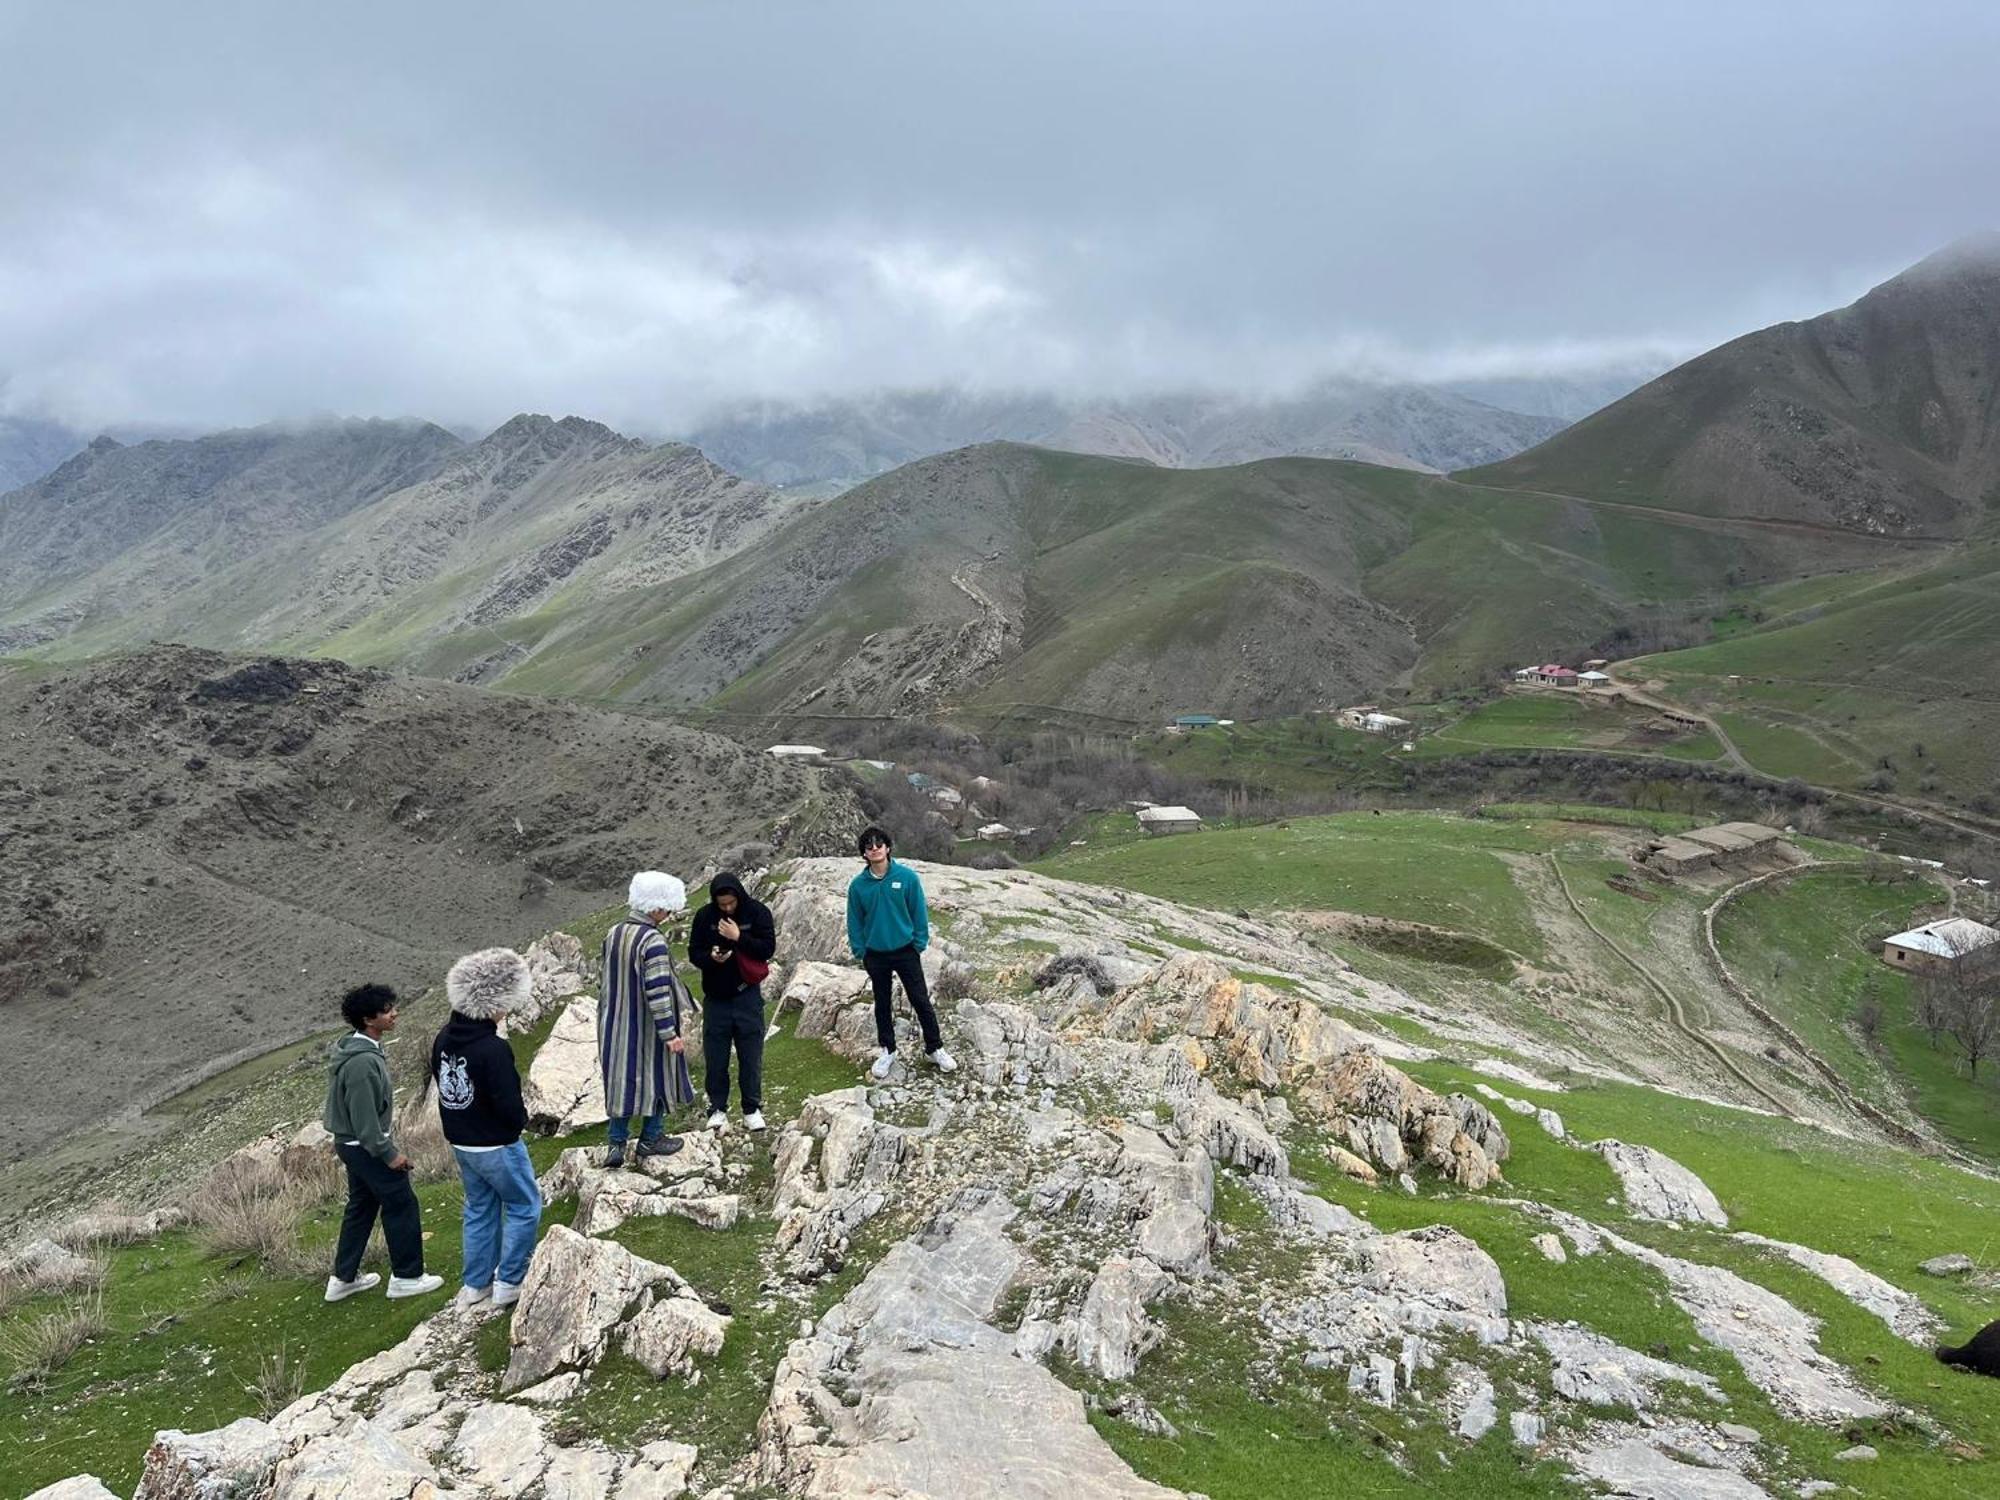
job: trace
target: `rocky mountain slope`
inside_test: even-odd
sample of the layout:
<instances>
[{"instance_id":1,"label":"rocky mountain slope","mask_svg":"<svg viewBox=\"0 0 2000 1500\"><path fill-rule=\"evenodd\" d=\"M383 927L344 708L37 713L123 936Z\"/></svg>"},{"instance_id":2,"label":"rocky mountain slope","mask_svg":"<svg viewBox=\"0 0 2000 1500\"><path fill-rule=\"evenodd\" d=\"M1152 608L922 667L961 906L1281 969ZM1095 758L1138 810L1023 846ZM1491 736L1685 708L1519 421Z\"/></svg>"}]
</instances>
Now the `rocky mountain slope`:
<instances>
[{"instance_id":1,"label":"rocky mountain slope","mask_svg":"<svg viewBox=\"0 0 2000 1500\"><path fill-rule=\"evenodd\" d=\"M1293 398L1254 399L1190 393L1117 401L1071 400L1042 395L984 396L948 391L901 392L807 408L767 405L711 422L690 434L689 440L733 471L778 484L862 480L927 456L984 442L1009 441L1106 456L1133 458L1167 467L1212 467L1280 456L1317 456L1428 470L1464 468L1510 455L1551 435L1574 417L1509 410L1449 387L1329 381ZM1535 382L1518 382L1525 395Z\"/></svg>"},{"instance_id":2,"label":"rocky mountain slope","mask_svg":"<svg viewBox=\"0 0 2000 1500\"><path fill-rule=\"evenodd\" d=\"M422 988L460 951L547 926L546 911L610 898L636 868L660 864L689 873L749 837L843 841L859 813L807 772L698 732L575 706L511 699L319 661L232 658L178 647L66 669L0 669L0 1009L0 1153L10 1160L50 1138L147 1104L199 1072L324 1029L342 990L367 978Z\"/></svg>"},{"instance_id":3,"label":"rocky mountain slope","mask_svg":"<svg viewBox=\"0 0 2000 1500\"><path fill-rule=\"evenodd\" d=\"M176 597L204 579L281 541L311 530L434 473L461 444L456 437L430 424L370 421L232 431L192 440L154 440L127 446L104 436L33 484L0 497L0 650L38 645L96 625L116 630L145 606Z\"/></svg>"},{"instance_id":4,"label":"rocky mountain slope","mask_svg":"<svg viewBox=\"0 0 2000 1500\"><path fill-rule=\"evenodd\" d=\"M45 534L42 551L27 549L0 578L0 619L11 618L14 648L48 641L52 654L77 656L160 638L226 648L316 649L363 660L393 660L445 633L533 612L551 602L650 588L728 555L809 504L727 475L684 444L650 447L583 419L522 415L469 446L432 428L424 462L377 478L364 493L337 483L299 445L324 445L324 434L263 434L264 459L204 488L186 484L181 516L171 527L137 527L128 547L108 560ZM126 524L121 506L154 507L151 497L186 468L207 462L200 444L149 443L128 451L101 442L42 483L0 501L0 527L47 533L51 514L71 529ZM121 454L149 455L136 472ZM478 676L477 663L465 662L460 675Z\"/></svg>"},{"instance_id":5,"label":"rocky mountain slope","mask_svg":"<svg viewBox=\"0 0 2000 1500\"><path fill-rule=\"evenodd\" d=\"M1236 918L1031 875L926 867L939 924L928 964L963 997L946 1008L956 1076L925 1068L790 1095L774 1139L706 1135L634 1172L598 1165L598 1107L559 1086L589 1072L588 1039L568 1040L561 1019L533 1053L529 1099L559 1134L536 1143L548 1224L516 1309L446 1307L415 1323L374 1298L326 1312L311 1281L260 1305L272 1322L380 1329L366 1359L223 1427L245 1398L207 1409L212 1431L161 1430L144 1454L141 1498L226 1489L255 1500L446 1494L1088 1497L1116 1500L1325 1492L1436 1496L1616 1494L1665 1500L1756 1500L1820 1494L1976 1496L2000 1431L1977 1378L1939 1368L1924 1345L1979 1306L1980 1287L1924 1275L1916 1263L1945 1243L1983 1243L2000 1215L1994 1183L1884 1145L1609 1080L1590 1061L1521 1039L1409 1036L1411 1000L1360 976L1283 918ZM873 1033L863 976L843 963L842 892L852 862L803 859L774 872L780 939L775 1083L867 1055ZM283 1126L215 1170L238 1178L297 1170L321 1148ZM1952 1205L1948 1224L1920 1211L1893 1231L1831 1210L1862 1200L1886 1210ZM141 1432L122 1448L91 1441L122 1490L140 1470ZM67 1253L54 1241L15 1260L53 1278ZM1792 1213L1799 1178L1828 1213ZM448 1273L456 1237L439 1231L430 1251ZM164 1328L162 1351L212 1334ZM64 1500L112 1493L79 1475Z\"/></svg>"},{"instance_id":6,"label":"rocky mountain slope","mask_svg":"<svg viewBox=\"0 0 2000 1500\"><path fill-rule=\"evenodd\" d=\"M1892 536L1963 537L1980 523L2000 488L2000 408L1993 397L2000 368L2000 234L1988 234L1943 249L1843 309L1747 335L1677 368L1535 449L1464 476L1482 483L1626 501L1719 516L1772 518Z\"/></svg>"}]
</instances>

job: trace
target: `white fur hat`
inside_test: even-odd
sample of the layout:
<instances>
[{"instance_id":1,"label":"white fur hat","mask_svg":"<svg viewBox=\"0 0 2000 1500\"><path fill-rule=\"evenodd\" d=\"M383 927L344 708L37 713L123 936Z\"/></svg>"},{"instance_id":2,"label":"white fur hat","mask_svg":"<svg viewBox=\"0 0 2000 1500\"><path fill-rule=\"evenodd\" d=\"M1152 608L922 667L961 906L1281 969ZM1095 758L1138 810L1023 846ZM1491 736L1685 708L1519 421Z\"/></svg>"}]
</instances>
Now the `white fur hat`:
<instances>
[{"instance_id":1,"label":"white fur hat","mask_svg":"<svg viewBox=\"0 0 2000 1500\"><path fill-rule=\"evenodd\" d=\"M656 910L681 911L686 903L685 886L679 878L667 873L656 871L642 871L633 877L629 887L628 908L634 916L645 916Z\"/></svg>"},{"instance_id":2,"label":"white fur hat","mask_svg":"<svg viewBox=\"0 0 2000 1500\"><path fill-rule=\"evenodd\" d=\"M471 953L459 959L448 972L446 983L447 995L452 1011L477 1019L494 1019L523 1007L531 998L532 986L527 963L519 953L502 946Z\"/></svg>"}]
</instances>

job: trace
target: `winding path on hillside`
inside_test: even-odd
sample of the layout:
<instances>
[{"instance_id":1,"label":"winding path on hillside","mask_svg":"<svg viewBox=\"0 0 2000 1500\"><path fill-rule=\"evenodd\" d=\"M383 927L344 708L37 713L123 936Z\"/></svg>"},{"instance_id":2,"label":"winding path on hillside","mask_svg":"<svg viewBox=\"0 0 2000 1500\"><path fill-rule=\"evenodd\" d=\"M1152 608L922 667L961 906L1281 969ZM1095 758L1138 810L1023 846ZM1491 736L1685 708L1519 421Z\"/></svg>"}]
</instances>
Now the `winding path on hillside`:
<instances>
[{"instance_id":1,"label":"winding path on hillside","mask_svg":"<svg viewBox=\"0 0 2000 1500\"><path fill-rule=\"evenodd\" d=\"M1648 984L1663 1000L1668 1018L1677 1030L1714 1056L1723 1067L1747 1087L1765 1099L1783 1116L1793 1119L1800 1118L1792 1106L1749 1075L1719 1043L1688 1021L1679 1000L1663 982L1595 922L1574 895L1556 854L1552 850L1546 857L1566 901L1574 913L1599 940Z\"/></svg>"},{"instance_id":2,"label":"winding path on hillside","mask_svg":"<svg viewBox=\"0 0 2000 1500\"><path fill-rule=\"evenodd\" d=\"M1776 1014L1759 1002L1730 968L1722 954L1716 936L1716 918L1746 892L1811 874L1866 874L1871 867L1863 861L1816 861L1748 878L1722 891L1703 912L1702 929L1705 952L1723 984L1745 1009L1803 1059L1830 1091L1851 1113L1877 1127L1899 1143L1985 1172L1988 1168L1936 1134L1913 1106L1908 1121L1897 1119L1856 1094L1843 1075ZM1946 889L1955 896L1955 888L1947 880Z\"/></svg>"}]
</instances>

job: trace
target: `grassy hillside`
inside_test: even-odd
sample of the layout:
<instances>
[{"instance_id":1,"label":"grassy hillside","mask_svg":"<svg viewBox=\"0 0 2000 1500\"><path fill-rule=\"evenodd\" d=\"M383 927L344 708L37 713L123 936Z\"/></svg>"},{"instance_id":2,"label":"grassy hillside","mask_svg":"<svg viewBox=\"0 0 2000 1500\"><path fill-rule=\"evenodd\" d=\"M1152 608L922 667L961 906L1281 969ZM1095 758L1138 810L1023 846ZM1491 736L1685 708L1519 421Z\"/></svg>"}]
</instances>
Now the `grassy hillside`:
<instances>
[{"instance_id":1,"label":"grassy hillside","mask_svg":"<svg viewBox=\"0 0 2000 1500\"><path fill-rule=\"evenodd\" d=\"M1248 718L1322 706L1403 682L1425 687L1489 681L1498 670L1607 637L1636 619L1703 612L1726 590L1878 565L1894 544L1834 534L1801 537L1464 486L1441 478L1344 462L1292 459L1192 472L997 444L916 463L849 492L740 555L668 587L587 601L554 596L538 611L438 641L412 659L421 670L449 673L505 648L512 653L499 680L512 689L784 713L992 712L1026 702L1146 721L1197 708Z\"/></svg>"},{"instance_id":2,"label":"grassy hillside","mask_svg":"<svg viewBox=\"0 0 2000 1500\"><path fill-rule=\"evenodd\" d=\"M1834 592L1799 589L1772 594L1762 621L1711 645L1649 657L1627 668L1633 675L1653 678L1675 696L1715 712L1749 761L1773 775L1799 775L1828 785L1902 791L1990 810L2000 771L2000 660L1992 646L2000 637L2000 544L1980 540L1944 563Z\"/></svg>"}]
</instances>

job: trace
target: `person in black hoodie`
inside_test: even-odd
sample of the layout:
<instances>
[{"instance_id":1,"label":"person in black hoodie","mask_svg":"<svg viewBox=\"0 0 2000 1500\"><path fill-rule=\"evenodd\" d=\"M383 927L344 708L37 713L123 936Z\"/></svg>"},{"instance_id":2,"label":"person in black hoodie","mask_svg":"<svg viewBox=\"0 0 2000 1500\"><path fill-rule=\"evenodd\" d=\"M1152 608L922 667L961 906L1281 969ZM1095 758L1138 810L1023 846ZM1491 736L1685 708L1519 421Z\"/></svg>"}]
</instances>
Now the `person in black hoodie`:
<instances>
[{"instance_id":1,"label":"person in black hoodie","mask_svg":"<svg viewBox=\"0 0 2000 1500\"><path fill-rule=\"evenodd\" d=\"M774 920L767 906L751 897L735 873L724 870L709 883L710 900L694 915L687 954L701 974L704 1000L703 1035L706 1090L711 1109L707 1127L718 1132L726 1127L731 1046L737 1055L744 1124L753 1133L767 1129L761 1110L761 1081L765 1031L762 985L776 945Z\"/></svg>"},{"instance_id":2,"label":"person in black hoodie","mask_svg":"<svg viewBox=\"0 0 2000 1500\"><path fill-rule=\"evenodd\" d=\"M446 988L452 1014L431 1047L430 1076L436 1089L443 1132L459 1165L464 1188L462 1288L456 1300L465 1306L489 1299L496 1307L516 1303L536 1242L543 1198L522 1135L527 1120L519 1075L509 1043L498 1035L498 1018L527 1004L532 988L526 961L513 950L494 947L458 959L447 975Z\"/></svg>"}]
</instances>

